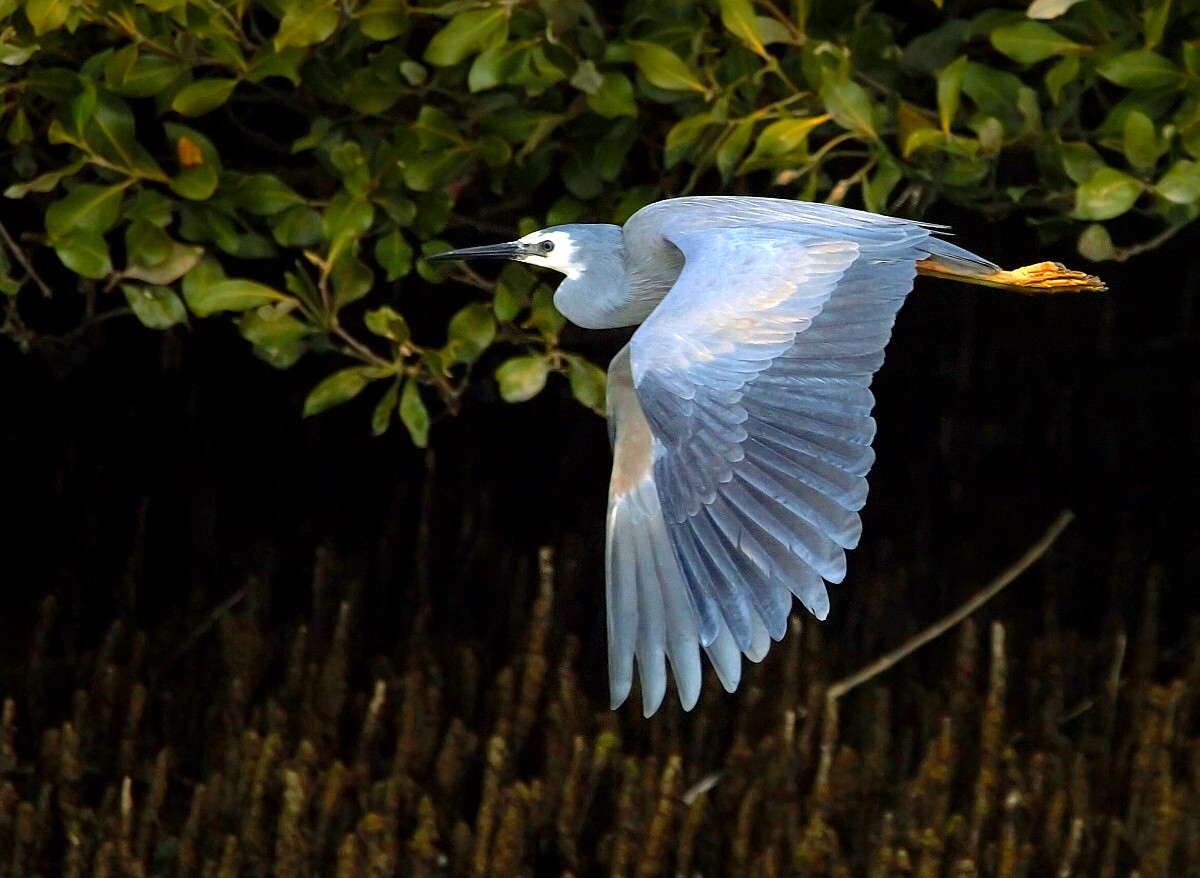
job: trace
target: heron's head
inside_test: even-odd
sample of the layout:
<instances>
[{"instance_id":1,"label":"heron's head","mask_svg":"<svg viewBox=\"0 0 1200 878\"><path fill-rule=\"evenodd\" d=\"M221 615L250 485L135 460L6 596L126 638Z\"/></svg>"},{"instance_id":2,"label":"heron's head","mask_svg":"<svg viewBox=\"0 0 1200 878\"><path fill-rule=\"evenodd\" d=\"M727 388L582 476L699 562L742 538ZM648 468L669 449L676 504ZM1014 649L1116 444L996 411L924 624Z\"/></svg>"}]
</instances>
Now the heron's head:
<instances>
[{"instance_id":1,"label":"heron's head","mask_svg":"<svg viewBox=\"0 0 1200 878\"><path fill-rule=\"evenodd\" d=\"M620 226L604 224L569 224L551 227L533 232L515 241L455 250L429 257L430 262L460 259L501 259L517 261L558 271L566 277L555 292L554 301L559 311L572 322L584 328L604 328L627 325L631 322L614 316L620 312L626 295L622 230Z\"/></svg>"},{"instance_id":2,"label":"heron's head","mask_svg":"<svg viewBox=\"0 0 1200 878\"><path fill-rule=\"evenodd\" d=\"M429 257L429 261L500 259L523 262L557 271L569 278L576 279L594 265L614 258L620 261L622 245L620 226L601 224L569 224L551 227L533 232L515 241L454 250Z\"/></svg>"}]
</instances>

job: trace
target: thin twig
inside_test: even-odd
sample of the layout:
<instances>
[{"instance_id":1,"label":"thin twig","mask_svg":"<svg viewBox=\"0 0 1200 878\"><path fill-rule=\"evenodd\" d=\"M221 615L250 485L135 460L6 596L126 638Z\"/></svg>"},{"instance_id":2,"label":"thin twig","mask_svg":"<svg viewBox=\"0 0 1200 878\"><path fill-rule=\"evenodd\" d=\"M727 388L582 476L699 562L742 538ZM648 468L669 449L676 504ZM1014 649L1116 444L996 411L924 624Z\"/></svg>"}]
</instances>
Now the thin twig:
<instances>
[{"instance_id":1,"label":"thin twig","mask_svg":"<svg viewBox=\"0 0 1200 878\"><path fill-rule=\"evenodd\" d=\"M248 591L248 587L244 586L213 608L203 622L187 635L173 654L158 670L155 676L154 681L162 679L181 657L185 654L204 636L229 612L246 598Z\"/></svg>"},{"instance_id":2,"label":"thin twig","mask_svg":"<svg viewBox=\"0 0 1200 878\"><path fill-rule=\"evenodd\" d=\"M1123 247L1115 248L1111 260L1115 262L1123 262L1133 257L1155 249L1164 244L1179 231L1183 228L1185 224L1170 225L1161 232L1148 240Z\"/></svg>"},{"instance_id":3,"label":"thin twig","mask_svg":"<svg viewBox=\"0 0 1200 878\"><path fill-rule=\"evenodd\" d=\"M344 351L347 355L361 360L371 365L386 369L395 369L395 363L379 355L348 332L336 322L330 325L329 330L346 344Z\"/></svg>"},{"instance_id":4,"label":"thin twig","mask_svg":"<svg viewBox=\"0 0 1200 878\"><path fill-rule=\"evenodd\" d=\"M47 299L53 298L53 290L38 274L25 254L12 237L4 224L0 221L0 235L17 261L25 270L29 278L33 280Z\"/></svg>"},{"instance_id":5,"label":"thin twig","mask_svg":"<svg viewBox=\"0 0 1200 878\"><path fill-rule=\"evenodd\" d=\"M887 670L918 649L941 635L961 622L993 598L1045 554L1075 517L1073 512L1068 510L1061 512L1037 543L1032 546L1013 564L988 585L959 607L898 647L854 674L833 683L826 692L827 703L834 701L853 689Z\"/></svg>"}]
</instances>

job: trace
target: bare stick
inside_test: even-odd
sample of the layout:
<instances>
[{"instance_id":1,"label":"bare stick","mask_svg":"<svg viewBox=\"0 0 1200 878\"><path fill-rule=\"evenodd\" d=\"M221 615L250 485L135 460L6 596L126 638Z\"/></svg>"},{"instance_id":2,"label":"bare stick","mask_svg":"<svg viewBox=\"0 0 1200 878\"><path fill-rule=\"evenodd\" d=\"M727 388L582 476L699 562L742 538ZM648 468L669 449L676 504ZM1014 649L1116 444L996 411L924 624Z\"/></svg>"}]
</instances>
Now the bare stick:
<instances>
[{"instance_id":1,"label":"bare stick","mask_svg":"<svg viewBox=\"0 0 1200 878\"><path fill-rule=\"evenodd\" d=\"M25 270L29 279L33 281L41 291L44 297L48 299L53 298L53 292L49 285L43 280L33 267L29 259L10 234L4 225L0 222L0 235L14 257Z\"/></svg>"},{"instance_id":2,"label":"bare stick","mask_svg":"<svg viewBox=\"0 0 1200 878\"><path fill-rule=\"evenodd\" d=\"M921 647L940 636L964 620L993 598L1045 554L1075 517L1073 512L1068 510L1061 512L1037 543L1031 547L1011 566L969 600L953 611L901 645L852 675L835 682L826 691L827 703L831 703L856 687L882 673Z\"/></svg>"}]
</instances>

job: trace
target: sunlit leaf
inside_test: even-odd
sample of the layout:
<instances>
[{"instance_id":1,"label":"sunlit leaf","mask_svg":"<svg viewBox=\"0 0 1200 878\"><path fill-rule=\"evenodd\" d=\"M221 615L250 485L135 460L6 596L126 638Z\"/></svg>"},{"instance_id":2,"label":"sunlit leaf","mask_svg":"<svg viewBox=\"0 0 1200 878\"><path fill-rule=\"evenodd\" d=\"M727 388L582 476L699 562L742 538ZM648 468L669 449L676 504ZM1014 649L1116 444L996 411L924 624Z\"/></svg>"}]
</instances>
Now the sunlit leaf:
<instances>
[{"instance_id":1,"label":"sunlit leaf","mask_svg":"<svg viewBox=\"0 0 1200 878\"><path fill-rule=\"evenodd\" d=\"M352 367L340 370L328 376L315 386L306 398L303 407L303 417L309 417L351 400L360 393L371 380L363 367Z\"/></svg>"},{"instance_id":2,"label":"sunlit leaf","mask_svg":"<svg viewBox=\"0 0 1200 878\"><path fill-rule=\"evenodd\" d=\"M66 268L83 277L94 279L101 279L112 273L112 266L108 247L102 235L94 231L78 230L72 231L55 238L52 245L59 259Z\"/></svg>"},{"instance_id":3,"label":"sunlit leaf","mask_svg":"<svg viewBox=\"0 0 1200 878\"><path fill-rule=\"evenodd\" d=\"M753 51L763 57L768 57L758 27L751 0L719 0L719 5L721 20L726 29Z\"/></svg>"},{"instance_id":4,"label":"sunlit leaf","mask_svg":"<svg viewBox=\"0 0 1200 878\"><path fill-rule=\"evenodd\" d=\"M246 279L228 279L219 277L219 269L214 274L214 263L201 262L184 276L183 287L184 298L191 311L199 316L207 316L222 311L240 311L287 299L284 294L263 284Z\"/></svg>"},{"instance_id":5,"label":"sunlit leaf","mask_svg":"<svg viewBox=\"0 0 1200 878\"><path fill-rule=\"evenodd\" d=\"M410 379L405 382L400 398L399 407L399 414L401 421L408 431L414 445L419 448L427 448L430 425L430 417L427 409L421 397L419 386L415 380Z\"/></svg>"},{"instance_id":6,"label":"sunlit leaf","mask_svg":"<svg viewBox=\"0 0 1200 878\"><path fill-rule=\"evenodd\" d=\"M151 329L164 330L174 325L187 322L187 314L183 303L175 292L164 286L143 286L131 284L122 284L121 289L130 308L141 323Z\"/></svg>"},{"instance_id":7,"label":"sunlit leaf","mask_svg":"<svg viewBox=\"0 0 1200 878\"><path fill-rule=\"evenodd\" d=\"M1100 66L1097 71L1106 79L1118 85L1132 89L1158 88L1182 84L1180 70L1168 59L1152 51L1138 50L1121 54Z\"/></svg>"},{"instance_id":8,"label":"sunlit leaf","mask_svg":"<svg viewBox=\"0 0 1200 878\"><path fill-rule=\"evenodd\" d=\"M435 35L428 45L424 54L425 60L437 66L451 66L491 46L503 41L507 32L507 9L499 5L489 8L458 13Z\"/></svg>"},{"instance_id":9,"label":"sunlit leaf","mask_svg":"<svg viewBox=\"0 0 1200 878\"><path fill-rule=\"evenodd\" d=\"M66 196L50 205L46 210L45 219L46 230L53 236L61 236L76 231L102 233L111 228L117 220L126 187L122 185L104 187L91 184L81 184L72 189Z\"/></svg>"},{"instance_id":10,"label":"sunlit leaf","mask_svg":"<svg viewBox=\"0 0 1200 878\"><path fill-rule=\"evenodd\" d=\"M377 403L372 415L372 435L377 437L382 435L388 430L393 416L397 412L400 382L398 378L385 391Z\"/></svg>"},{"instance_id":11,"label":"sunlit leaf","mask_svg":"<svg viewBox=\"0 0 1200 878\"><path fill-rule=\"evenodd\" d=\"M1200 164L1189 160L1179 159L1163 176L1155 186L1156 191L1165 199L1177 204L1191 204L1200 200Z\"/></svg>"},{"instance_id":12,"label":"sunlit leaf","mask_svg":"<svg viewBox=\"0 0 1200 878\"><path fill-rule=\"evenodd\" d=\"M990 34L991 43L996 50L1018 62L1026 64L1036 63L1051 57L1085 51L1085 47L1063 36L1051 26L1032 20L1026 20L1016 24L998 28Z\"/></svg>"},{"instance_id":13,"label":"sunlit leaf","mask_svg":"<svg viewBox=\"0 0 1200 878\"><path fill-rule=\"evenodd\" d=\"M941 127L944 132L950 131L959 106L963 80L969 62L966 56L961 56L944 68L937 74L937 102Z\"/></svg>"},{"instance_id":14,"label":"sunlit leaf","mask_svg":"<svg viewBox=\"0 0 1200 878\"><path fill-rule=\"evenodd\" d=\"M1107 229L1102 225L1095 223L1088 226L1081 234L1077 243L1077 248L1080 254L1091 261L1103 261L1111 258L1115 253L1115 248Z\"/></svg>"},{"instance_id":15,"label":"sunlit leaf","mask_svg":"<svg viewBox=\"0 0 1200 878\"><path fill-rule=\"evenodd\" d=\"M703 93L708 90L681 58L666 47L651 42L635 42L633 46L633 58L640 71L650 83L659 88L670 91L693 91Z\"/></svg>"},{"instance_id":16,"label":"sunlit leaf","mask_svg":"<svg viewBox=\"0 0 1200 878\"><path fill-rule=\"evenodd\" d=\"M34 33L39 36L57 30L65 24L70 13L75 4L74 0L28 0L25 4L25 14L34 29Z\"/></svg>"},{"instance_id":17,"label":"sunlit leaf","mask_svg":"<svg viewBox=\"0 0 1200 878\"><path fill-rule=\"evenodd\" d=\"M1059 17L1064 14L1073 6L1083 0L1033 0L1028 7L1026 14L1030 19L1049 20Z\"/></svg>"},{"instance_id":18,"label":"sunlit leaf","mask_svg":"<svg viewBox=\"0 0 1200 878\"><path fill-rule=\"evenodd\" d=\"M237 84L237 79L225 79L211 78L198 80L185 87L176 94L171 104L171 109L183 116L196 117L208 113L224 104L229 99Z\"/></svg>"},{"instance_id":19,"label":"sunlit leaf","mask_svg":"<svg viewBox=\"0 0 1200 878\"><path fill-rule=\"evenodd\" d=\"M606 374L604 370L582 357L572 356L567 358L567 373L572 394L577 401L601 415L605 415L606 397L605 393L606 381Z\"/></svg>"},{"instance_id":20,"label":"sunlit leaf","mask_svg":"<svg viewBox=\"0 0 1200 878\"><path fill-rule=\"evenodd\" d=\"M274 45L277 50L288 46L303 47L323 42L331 36L336 29L340 16L339 4L334 0L289 0L281 6L285 10L274 39Z\"/></svg>"},{"instance_id":21,"label":"sunlit leaf","mask_svg":"<svg viewBox=\"0 0 1200 878\"><path fill-rule=\"evenodd\" d=\"M451 318L447 329L448 339L454 349L454 353L459 362L473 362L492 344L496 335L496 324L490 307L482 303L473 303L460 310Z\"/></svg>"},{"instance_id":22,"label":"sunlit leaf","mask_svg":"<svg viewBox=\"0 0 1200 878\"><path fill-rule=\"evenodd\" d=\"M501 364L495 372L495 377L499 385L500 393L504 400L511 403L527 401L541 392L545 385L549 370L548 363L544 357L531 355L514 357Z\"/></svg>"},{"instance_id":23,"label":"sunlit leaf","mask_svg":"<svg viewBox=\"0 0 1200 878\"><path fill-rule=\"evenodd\" d=\"M1075 216L1080 219L1098 221L1112 219L1125 213L1134 205L1141 193L1143 188L1140 182L1127 174L1115 169L1107 167L1098 171L1077 188L1075 195Z\"/></svg>"},{"instance_id":24,"label":"sunlit leaf","mask_svg":"<svg viewBox=\"0 0 1200 878\"><path fill-rule=\"evenodd\" d=\"M871 98L864 89L855 82L847 80L830 84L822 92L826 107L835 122L844 128L865 135L873 135L875 131Z\"/></svg>"}]
</instances>

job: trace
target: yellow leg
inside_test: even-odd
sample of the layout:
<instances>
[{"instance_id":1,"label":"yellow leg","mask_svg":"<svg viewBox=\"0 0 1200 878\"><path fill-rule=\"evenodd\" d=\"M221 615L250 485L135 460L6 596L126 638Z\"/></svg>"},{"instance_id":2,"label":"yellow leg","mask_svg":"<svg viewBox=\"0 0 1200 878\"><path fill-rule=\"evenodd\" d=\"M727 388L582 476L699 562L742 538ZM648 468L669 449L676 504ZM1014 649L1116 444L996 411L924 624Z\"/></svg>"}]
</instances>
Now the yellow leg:
<instances>
[{"instance_id":1,"label":"yellow leg","mask_svg":"<svg viewBox=\"0 0 1200 878\"><path fill-rule=\"evenodd\" d=\"M1107 287L1099 278L1085 273L1071 270L1057 262L1043 262L1009 271L999 270L989 273L974 273L959 269L935 257L931 257L917 263L917 270L919 274L1009 290L1027 294L1071 293L1105 291Z\"/></svg>"}]
</instances>

